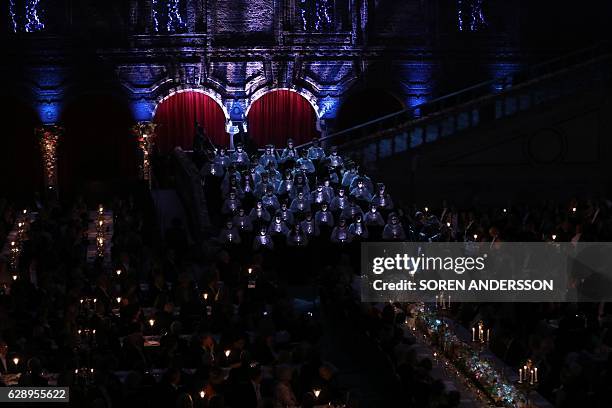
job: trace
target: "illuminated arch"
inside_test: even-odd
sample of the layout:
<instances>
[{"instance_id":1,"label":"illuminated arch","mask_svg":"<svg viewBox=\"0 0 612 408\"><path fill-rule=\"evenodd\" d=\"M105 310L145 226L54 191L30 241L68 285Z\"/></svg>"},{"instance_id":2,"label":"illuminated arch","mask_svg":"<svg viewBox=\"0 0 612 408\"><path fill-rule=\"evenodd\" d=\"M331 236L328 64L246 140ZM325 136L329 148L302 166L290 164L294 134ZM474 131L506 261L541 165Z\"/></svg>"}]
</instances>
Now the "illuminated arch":
<instances>
[{"instance_id":1,"label":"illuminated arch","mask_svg":"<svg viewBox=\"0 0 612 408\"><path fill-rule=\"evenodd\" d=\"M253 104L259 99L269 93L277 91L287 91L294 92L300 95L309 102L313 109L315 113L317 118L317 123L320 119L321 113L320 113L317 99L312 93L305 89L299 89L284 87L276 88L264 87L253 93L247 100L247 106L245 112L245 117L247 117L250 110Z\"/></svg>"},{"instance_id":2,"label":"illuminated arch","mask_svg":"<svg viewBox=\"0 0 612 408\"><path fill-rule=\"evenodd\" d=\"M216 102L222 110L227 121L229 121L230 117L227 107L223 104L223 99L220 94L210 89L198 88L172 88L169 92L164 95L159 97L156 101L155 106L152 113L152 117L155 117L158 108L160 104L175 95L186 92L195 92L200 93L206 95Z\"/></svg>"},{"instance_id":3,"label":"illuminated arch","mask_svg":"<svg viewBox=\"0 0 612 408\"><path fill-rule=\"evenodd\" d=\"M203 126L208 136L213 143L219 145L228 145L229 139L228 135L229 113L218 94L211 90L199 88L181 88L171 90L168 94L158 99L152 115L153 121L159 125L157 129L157 146L161 152L171 152L177 145L185 149L192 149L194 140L195 130L194 119Z\"/></svg>"},{"instance_id":4,"label":"illuminated arch","mask_svg":"<svg viewBox=\"0 0 612 408\"><path fill-rule=\"evenodd\" d=\"M249 98L245 116L248 122L248 135L259 147L270 143L280 147L286 143L287 139L292 138L297 145L309 142L315 137L320 136L320 112L318 108L316 99L311 93L290 88L276 88L272 89L262 89L255 93Z\"/></svg>"}]
</instances>

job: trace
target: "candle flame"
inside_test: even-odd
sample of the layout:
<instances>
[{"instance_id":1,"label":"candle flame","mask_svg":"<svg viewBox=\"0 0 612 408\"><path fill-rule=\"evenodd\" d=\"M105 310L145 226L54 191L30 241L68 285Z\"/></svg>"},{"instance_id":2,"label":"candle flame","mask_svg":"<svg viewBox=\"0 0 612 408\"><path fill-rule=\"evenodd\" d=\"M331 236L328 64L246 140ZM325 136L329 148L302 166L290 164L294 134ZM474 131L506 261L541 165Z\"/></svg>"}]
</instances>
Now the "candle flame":
<instances>
[{"instance_id":1,"label":"candle flame","mask_svg":"<svg viewBox=\"0 0 612 408\"><path fill-rule=\"evenodd\" d=\"M153 319L151 319L148 321L150 326L153 327L155 323L155 320Z\"/></svg>"},{"instance_id":2,"label":"candle flame","mask_svg":"<svg viewBox=\"0 0 612 408\"><path fill-rule=\"evenodd\" d=\"M315 389L314 388L313 393L316 399L317 398L318 398L321 392L321 390L319 389Z\"/></svg>"},{"instance_id":3,"label":"candle flame","mask_svg":"<svg viewBox=\"0 0 612 408\"><path fill-rule=\"evenodd\" d=\"M231 350L226 350L225 352L225 356L228 357L230 356L231 352Z\"/></svg>"}]
</instances>

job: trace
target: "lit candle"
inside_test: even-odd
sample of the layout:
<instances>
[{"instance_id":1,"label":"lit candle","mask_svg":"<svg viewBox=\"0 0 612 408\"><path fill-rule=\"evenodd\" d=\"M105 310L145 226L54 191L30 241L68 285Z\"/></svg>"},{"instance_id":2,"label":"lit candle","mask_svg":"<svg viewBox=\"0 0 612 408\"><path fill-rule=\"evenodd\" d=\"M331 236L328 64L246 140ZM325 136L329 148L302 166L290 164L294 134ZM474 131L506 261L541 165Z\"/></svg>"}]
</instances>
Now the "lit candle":
<instances>
[{"instance_id":1,"label":"lit candle","mask_svg":"<svg viewBox=\"0 0 612 408\"><path fill-rule=\"evenodd\" d=\"M119 276L120 276L122 272L121 269L117 269L116 271L116 275Z\"/></svg>"},{"instance_id":2,"label":"lit candle","mask_svg":"<svg viewBox=\"0 0 612 408\"><path fill-rule=\"evenodd\" d=\"M557 236L555 235L557 234L552 234L552 240L555 241Z\"/></svg>"},{"instance_id":3,"label":"lit candle","mask_svg":"<svg viewBox=\"0 0 612 408\"><path fill-rule=\"evenodd\" d=\"M252 272L252 268L248 268L248 274L250 275Z\"/></svg>"},{"instance_id":4,"label":"lit candle","mask_svg":"<svg viewBox=\"0 0 612 408\"><path fill-rule=\"evenodd\" d=\"M208 297L208 293L204 293L203 296L204 300L207 301Z\"/></svg>"},{"instance_id":5,"label":"lit candle","mask_svg":"<svg viewBox=\"0 0 612 408\"><path fill-rule=\"evenodd\" d=\"M534 369L534 380L536 384L538 381L538 369L536 366Z\"/></svg>"},{"instance_id":6,"label":"lit candle","mask_svg":"<svg viewBox=\"0 0 612 408\"><path fill-rule=\"evenodd\" d=\"M119 305L121 302L121 297L117 297L116 300Z\"/></svg>"},{"instance_id":7,"label":"lit candle","mask_svg":"<svg viewBox=\"0 0 612 408\"><path fill-rule=\"evenodd\" d=\"M519 369L519 381L517 382L522 383L523 377L523 369L521 369L523 368Z\"/></svg>"},{"instance_id":8,"label":"lit candle","mask_svg":"<svg viewBox=\"0 0 612 408\"><path fill-rule=\"evenodd\" d=\"M428 211L428 207L424 207L425 212L427 213Z\"/></svg>"},{"instance_id":9,"label":"lit candle","mask_svg":"<svg viewBox=\"0 0 612 408\"><path fill-rule=\"evenodd\" d=\"M149 320L148 322L151 327L153 327L155 323L155 320L153 319L149 319Z\"/></svg>"},{"instance_id":10,"label":"lit candle","mask_svg":"<svg viewBox=\"0 0 612 408\"><path fill-rule=\"evenodd\" d=\"M534 372L533 368L530 372L530 384L533 385L534 383Z\"/></svg>"},{"instance_id":11,"label":"lit candle","mask_svg":"<svg viewBox=\"0 0 612 408\"><path fill-rule=\"evenodd\" d=\"M16 275L12 275L12 278L15 282L18 278L18 276Z\"/></svg>"},{"instance_id":12,"label":"lit candle","mask_svg":"<svg viewBox=\"0 0 612 408\"><path fill-rule=\"evenodd\" d=\"M225 354L226 358L230 358L229 357L231 353L231 349L230 351L229 349L225 351Z\"/></svg>"},{"instance_id":13,"label":"lit candle","mask_svg":"<svg viewBox=\"0 0 612 408\"><path fill-rule=\"evenodd\" d=\"M449 229L451 227L451 223L449 222L446 223L446 224Z\"/></svg>"},{"instance_id":14,"label":"lit candle","mask_svg":"<svg viewBox=\"0 0 612 408\"><path fill-rule=\"evenodd\" d=\"M316 399L317 398L318 398L321 392L321 390L319 389L315 389L314 388L313 393Z\"/></svg>"},{"instance_id":15,"label":"lit candle","mask_svg":"<svg viewBox=\"0 0 612 408\"><path fill-rule=\"evenodd\" d=\"M475 242L477 240L478 236L479 235L475 234L473 236Z\"/></svg>"},{"instance_id":16,"label":"lit candle","mask_svg":"<svg viewBox=\"0 0 612 408\"><path fill-rule=\"evenodd\" d=\"M200 398L203 399L205 398L205 394L206 395L204 390L203 390L199 392Z\"/></svg>"},{"instance_id":17,"label":"lit candle","mask_svg":"<svg viewBox=\"0 0 612 408\"><path fill-rule=\"evenodd\" d=\"M18 357L14 357L13 360L14 365L16 366L18 365L20 360L19 359Z\"/></svg>"},{"instance_id":18,"label":"lit candle","mask_svg":"<svg viewBox=\"0 0 612 408\"><path fill-rule=\"evenodd\" d=\"M577 208L575 207L574 208L573 206L572 211L574 214L577 210Z\"/></svg>"},{"instance_id":19,"label":"lit candle","mask_svg":"<svg viewBox=\"0 0 612 408\"><path fill-rule=\"evenodd\" d=\"M476 341L475 336L475 327L472 327L472 341L474 342Z\"/></svg>"}]
</instances>

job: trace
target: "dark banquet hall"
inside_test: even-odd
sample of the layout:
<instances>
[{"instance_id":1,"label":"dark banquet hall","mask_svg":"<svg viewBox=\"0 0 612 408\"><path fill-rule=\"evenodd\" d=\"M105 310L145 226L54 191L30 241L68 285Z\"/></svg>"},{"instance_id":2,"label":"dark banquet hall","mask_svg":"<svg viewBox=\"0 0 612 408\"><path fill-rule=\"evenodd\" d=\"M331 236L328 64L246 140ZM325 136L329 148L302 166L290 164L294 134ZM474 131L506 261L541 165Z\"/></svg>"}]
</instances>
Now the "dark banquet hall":
<instances>
[{"instance_id":1,"label":"dark banquet hall","mask_svg":"<svg viewBox=\"0 0 612 408\"><path fill-rule=\"evenodd\" d=\"M8 127L0 132L0 407L169 408L612 408L612 1L488 0L6 0L0 2L0 88L4 101L0 121Z\"/></svg>"}]
</instances>

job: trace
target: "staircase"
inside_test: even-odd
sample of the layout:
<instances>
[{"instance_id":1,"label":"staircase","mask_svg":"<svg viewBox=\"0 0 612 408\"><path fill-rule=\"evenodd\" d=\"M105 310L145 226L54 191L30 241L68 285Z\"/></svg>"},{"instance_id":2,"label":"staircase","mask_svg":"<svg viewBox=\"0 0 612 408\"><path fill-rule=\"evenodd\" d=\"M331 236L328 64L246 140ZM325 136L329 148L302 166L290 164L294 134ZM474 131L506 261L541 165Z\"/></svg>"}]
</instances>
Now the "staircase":
<instances>
[{"instance_id":1,"label":"staircase","mask_svg":"<svg viewBox=\"0 0 612 408\"><path fill-rule=\"evenodd\" d=\"M328 136L322 139L325 146L337 145L343 153L353 157L366 166L381 159L391 157L443 139L457 137L485 124L489 125L512 116L539 108L554 101L588 89L610 85L612 77L612 48L606 44L582 50L536 66L515 75L488 81L415 107L406 109Z\"/></svg>"}]
</instances>

